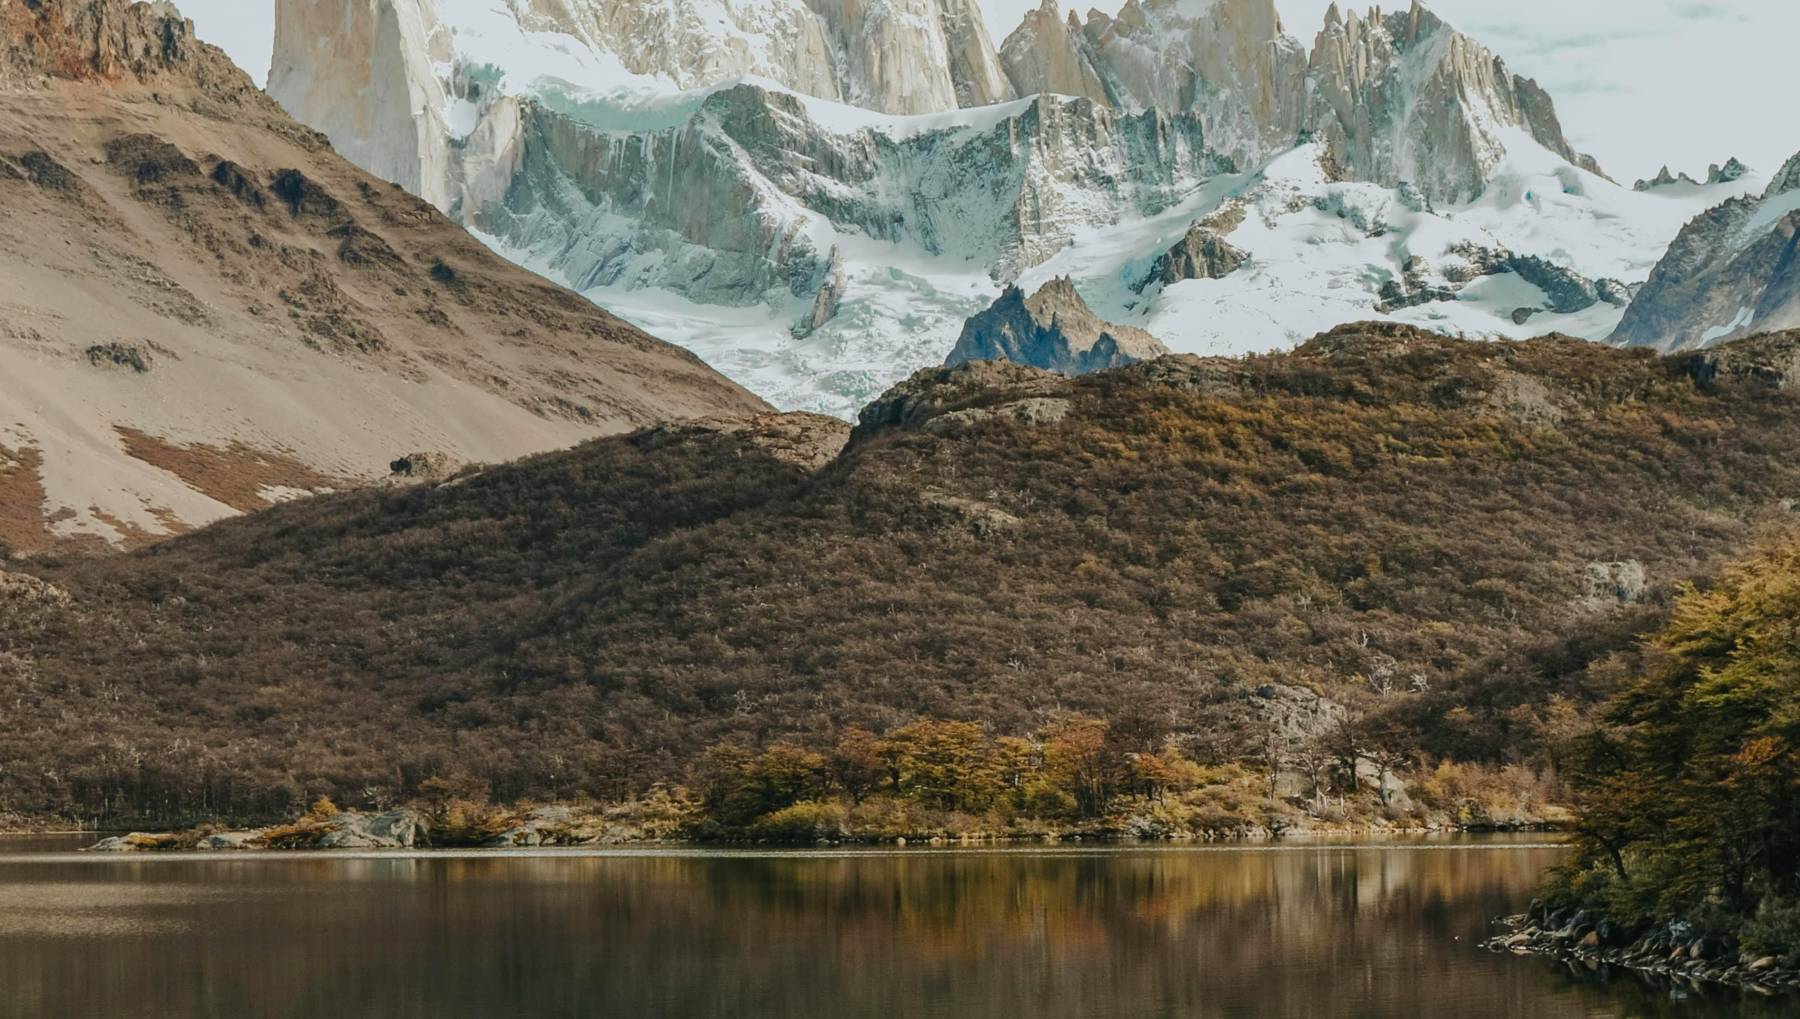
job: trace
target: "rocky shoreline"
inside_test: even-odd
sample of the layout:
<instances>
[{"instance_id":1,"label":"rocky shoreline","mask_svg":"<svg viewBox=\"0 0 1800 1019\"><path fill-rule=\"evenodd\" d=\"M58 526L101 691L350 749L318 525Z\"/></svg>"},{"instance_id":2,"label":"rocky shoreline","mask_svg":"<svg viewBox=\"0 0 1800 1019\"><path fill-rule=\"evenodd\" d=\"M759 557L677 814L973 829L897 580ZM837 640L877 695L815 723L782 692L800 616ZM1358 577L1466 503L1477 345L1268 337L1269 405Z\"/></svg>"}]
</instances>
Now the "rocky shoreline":
<instances>
[{"instance_id":1,"label":"rocky shoreline","mask_svg":"<svg viewBox=\"0 0 1800 1019\"><path fill-rule=\"evenodd\" d=\"M584 808L553 804L512 811L478 824L448 824L427 812L411 807L372 813L346 811L257 828L231 829L208 826L176 832L135 832L104 837L85 852L361 850L442 848L477 849L602 847L639 844L802 845L807 844L928 846L1082 842L1212 842L1365 835L1388 837L1426 834L1555 831L1551 825L1415 827L1337 826L1300 830L1246 829L1214 832L1142 834L1100 827L1062 830L954 833L941 831L828 836L807 840L697 838L677 825Z\"/></svg>"},{"instance_id":2,"label":"rocky shoreline","mask_svg":"<svg viewBox=\"0 0 1800 1019\"><path fill-rule=\"evenodd\" d=\"M1528 912L1499 919L1507 931L1482 943L1490 951L1549 957L1593 971L1614 967L1690 985L1718 985L1767 996L1800 993L1800 959L1745 951L1730 938L1708 933L1685 921L1671 921L1633 929L1584 909L1554 909L1535 901Z\"/></svg>"}]
</instances>

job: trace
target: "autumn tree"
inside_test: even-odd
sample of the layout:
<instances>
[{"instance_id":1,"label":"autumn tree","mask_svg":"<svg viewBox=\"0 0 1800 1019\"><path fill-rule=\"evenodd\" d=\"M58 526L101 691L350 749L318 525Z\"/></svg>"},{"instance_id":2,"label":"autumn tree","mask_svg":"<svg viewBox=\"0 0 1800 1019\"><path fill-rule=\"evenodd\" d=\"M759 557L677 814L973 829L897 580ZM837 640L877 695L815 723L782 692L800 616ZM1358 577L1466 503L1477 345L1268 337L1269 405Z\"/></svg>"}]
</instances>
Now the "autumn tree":
<instances>
[{"instance_id":1,"label":"autumn tree","mask_svg":"<svg viewBox=\"0 0 1800 1019\"><path fill-rule=\"evenodd\" d=\"M1093 817L1105 814L1119 781L1127 772L1127 761L1110 738L1110 725L1101 719L1072 713L1057 719L1040 729L1039 737L1043 746L1044 768L1047 779L1074 798L1082 817Z\"/></svg>"},{"instance_id":2,"label":"autumn tree","mask_svg":"<svg viewBox=\"0 0 1800 1019\"><path fill-rule=\"evenodd\" d=\"M1001 789L990 742L978 723L920 719L889 733L885 742L897 776L896 787L904 794L949 810L980 811L990 806Z\"/></svg>"},{"instance_id":3,"label":"autumn tree","mask_svg":"<svg viewBox=\"0 0 1800 1019\"><path fill-rule=\"evenodd\" d=\"M1743 925L1746 940L1794 952L1800 944L1770 945L1800 929L1800 606L1800 542L1769 546L1725 573L1710 591L1686 591L1663 632L1652 643L1661 659L1611 701L1599 729L1576 741L1571 778L1580 795L1577 843L1581 858L1560 877L1560 893L1636 919L1707 913Z\"/></svg>"},{"instance_id":4,"label":"autumn tree","mask_svg":"<svg viewBox=\"0 0 1800 1019\"><path fill-rule=\"evenodd\" d=\"M827 766L831 779L857 804L889 777L889 764L883 753L883 740L863 727L852 726L841 732L827 760Z\"/></svg>"}]
</instances>

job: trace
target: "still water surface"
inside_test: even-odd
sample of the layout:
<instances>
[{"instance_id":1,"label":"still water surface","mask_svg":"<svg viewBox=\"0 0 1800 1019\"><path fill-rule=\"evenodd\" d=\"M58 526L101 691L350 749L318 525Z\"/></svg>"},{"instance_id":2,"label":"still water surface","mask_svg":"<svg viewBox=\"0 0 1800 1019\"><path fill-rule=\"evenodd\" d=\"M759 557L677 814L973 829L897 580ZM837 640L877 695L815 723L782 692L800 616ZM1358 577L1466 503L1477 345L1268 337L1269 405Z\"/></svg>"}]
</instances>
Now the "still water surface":
<instances>
[{"instance_id":1,"label":"still water surface","mask_svg":"<svg viewBox=\"0 0 1800 1019\"><path fill-rule=\"evenodd\" d=\"M1476 949L1493 916L1522 909L1539 874L1562 850L1526 839L1464 839L1372 844L1293 843L1248 847L729 853L678 850L605 853L95 857L67 853L84 839L0 839L0 1015L68 1017L523 1017L527 1016L1040 1017L1453 1017L1790 1015L1786 1005L1680 995L1625 977L1608 980L1539 960L1493 955Z\"/></svg>"}]
</instances>

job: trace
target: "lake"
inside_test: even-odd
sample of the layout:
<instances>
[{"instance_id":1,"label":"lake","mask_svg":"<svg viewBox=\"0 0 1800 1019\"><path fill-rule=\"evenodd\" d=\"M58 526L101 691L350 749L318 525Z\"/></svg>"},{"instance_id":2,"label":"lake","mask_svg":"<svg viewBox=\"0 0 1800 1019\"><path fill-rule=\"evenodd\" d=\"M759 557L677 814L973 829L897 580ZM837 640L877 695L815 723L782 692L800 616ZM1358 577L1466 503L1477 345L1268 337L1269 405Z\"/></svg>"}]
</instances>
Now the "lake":
<instances>
[{"instance_id":1,"label":"lake","mask_svg":"<svg viewBox=\"0 0 1800 1019\"><path fill-rule=\"evenodd\" d=\"M0 838L0 1016L434 1017L615 1016L971 1017L1672 1016L1789 1014L1793 1003L1735 1002L1477 949L1494 916L1522 910L1540 873L1563 853L1540 838L1450 838L1356 843L1298 842L1243 846L729 852L684 849L565 852L98 857L67 852L90 839Z\"/></svg>"}]
</instances>

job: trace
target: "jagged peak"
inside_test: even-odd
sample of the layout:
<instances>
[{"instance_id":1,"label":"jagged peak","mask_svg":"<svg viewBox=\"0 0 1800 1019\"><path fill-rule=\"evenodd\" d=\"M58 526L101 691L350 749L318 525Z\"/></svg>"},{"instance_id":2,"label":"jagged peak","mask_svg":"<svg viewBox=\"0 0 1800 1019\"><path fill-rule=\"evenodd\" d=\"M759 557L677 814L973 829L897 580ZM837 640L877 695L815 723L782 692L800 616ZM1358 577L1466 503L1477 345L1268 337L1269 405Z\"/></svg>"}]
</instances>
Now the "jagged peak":
<instances>
[{"instance_id":1,"label":"jagged peak","mask_svg":"<svg viewBox=\"0 0 1800 1019\"><path fill-rule=\"evenodd\" d=\"M1740 180L1751 172L1748 166L1735 157L1730 157L1723 165L1715 164L1708 167L1708 184L1728 183Z\"/></svg>"},{"instance_id":2,"label":"jagged peak","mask_svg":"<svg viewBox=\"0 0 1800 1019\"><path fill-rule=\"evenodd\" d=\"M1800 188L1800 154L1795 154L1777 173L1773 179L1766 193L1770 197L1783 194Z\"/></svg>"}]
</instances>

